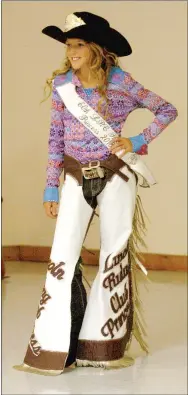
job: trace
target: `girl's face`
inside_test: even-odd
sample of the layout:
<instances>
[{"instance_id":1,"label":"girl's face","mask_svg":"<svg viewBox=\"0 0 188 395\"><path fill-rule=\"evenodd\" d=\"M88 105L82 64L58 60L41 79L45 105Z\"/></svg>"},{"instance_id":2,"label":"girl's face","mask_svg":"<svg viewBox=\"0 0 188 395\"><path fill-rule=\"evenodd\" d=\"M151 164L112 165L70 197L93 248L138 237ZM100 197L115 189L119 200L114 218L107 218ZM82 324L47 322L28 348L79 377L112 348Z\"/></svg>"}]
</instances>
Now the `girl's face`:
<instances>
[{"instance_id":1,"label":"girl's face","mask_svg":"<svg viewBox=\"0 0 188 395\"><path fill-rule=\"evenodd\" d=\"M81 39L77 39L76 38L72 39L67 39L66 43L67 49L67 56L70 62L73 69L76 70L77 70L84 66L89 64L90 54L90 50L87 43Z\"/></svg>"}]
</instances>

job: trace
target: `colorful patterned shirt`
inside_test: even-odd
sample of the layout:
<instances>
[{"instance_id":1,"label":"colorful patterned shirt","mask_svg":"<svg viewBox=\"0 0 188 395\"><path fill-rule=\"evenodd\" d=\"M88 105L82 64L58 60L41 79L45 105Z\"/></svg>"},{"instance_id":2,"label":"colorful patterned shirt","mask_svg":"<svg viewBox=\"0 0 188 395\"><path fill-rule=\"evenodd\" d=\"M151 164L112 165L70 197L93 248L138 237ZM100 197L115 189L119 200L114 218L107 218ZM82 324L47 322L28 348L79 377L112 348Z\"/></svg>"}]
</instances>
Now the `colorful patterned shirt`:
<instances>
[{"instance_id":1,"label":"colorful patterned shirt","mask_svg":"<svg viewBox=\"0 0 188 395\"><path fill-rule=\"evenodd\" d=\"M56 86L70 81L75 85L77 93L86 102L96 111L98 110L98 102L101 97L96 88L84 89L80 81L74 72L70 71L55 77L53 82L52 99L51 118L50 133L48 145L48 159L46 187L44 193L44 201L58 201L58 188L60 183L59 179L63 170L64 160L64 154L74 157L83 164L95 160L105 160L110 154L108 148L71 114L64 105L56 89ZM148 154L148 144L158 136L177 116L177 111L175 107L156 94L145 88L138 82L134 80L130 74L117 67L112 67L108 80L107 96L109 101L108 108L108 115L106 120L115 132L120 136L124 124L129 114L136 109L141 108L146 108L155 114L154 121L137 136L129 137L133 145L133 151L141 155ZM106 104L102 103L102 114L104 114Z\"/></svg>"}]
</instances>

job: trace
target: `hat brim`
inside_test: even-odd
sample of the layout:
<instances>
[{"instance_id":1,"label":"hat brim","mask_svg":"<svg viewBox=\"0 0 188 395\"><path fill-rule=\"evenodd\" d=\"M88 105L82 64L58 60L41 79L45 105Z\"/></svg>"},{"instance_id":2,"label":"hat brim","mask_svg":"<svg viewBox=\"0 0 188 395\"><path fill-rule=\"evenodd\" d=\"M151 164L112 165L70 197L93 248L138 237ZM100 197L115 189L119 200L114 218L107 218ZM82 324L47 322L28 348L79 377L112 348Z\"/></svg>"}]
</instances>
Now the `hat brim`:
<instances>
[{"instance_id":1,"label":"hat brim","mask_svg":"<svg viewBox=\"0 0 188 395\"><path fill-rule=\"evenodd\" d=\"M115 53L119 57L127 56L132 53L132 49L127 39L116 30L112 28L109 28L108 31L103 31L99 30L95 31L90 28L86 25L77 27L67 32L63 32L59 27L51 25L46 27L42 30L42 33L62 43L66 43L67 38L79 38L85 41L90 42L94 42L99 45L106 48L109 51Z\"/></svg>"}]
</instances>

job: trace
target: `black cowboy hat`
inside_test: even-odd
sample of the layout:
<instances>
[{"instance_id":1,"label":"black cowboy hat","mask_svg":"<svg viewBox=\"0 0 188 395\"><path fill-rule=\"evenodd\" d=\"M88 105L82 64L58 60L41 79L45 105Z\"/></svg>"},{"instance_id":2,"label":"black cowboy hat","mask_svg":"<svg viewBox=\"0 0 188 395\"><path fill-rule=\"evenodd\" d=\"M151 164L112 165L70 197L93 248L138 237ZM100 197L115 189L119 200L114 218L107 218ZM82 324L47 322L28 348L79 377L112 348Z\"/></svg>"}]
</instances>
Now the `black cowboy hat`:
<instances>
[{"instance_id":1,"label":"black cowboy hat","mask_svg":"<svg viewBox=\"0 0 188 395\"><path fill-rule=\"evenodd\" d=\"M93 14L89 12L77 12L68 15L65 22L64 32L58 26L48 26L43 29L42 33L62 43L66 42L67 38L79 38L85 41L89 42L93 42L97 44L111 52L115 53L119 57L127 56L132 53L132 49L125 37L121 35L118 31L110 27L110 25L107 20L97 15Z\"/></svg>"}]
</instances>

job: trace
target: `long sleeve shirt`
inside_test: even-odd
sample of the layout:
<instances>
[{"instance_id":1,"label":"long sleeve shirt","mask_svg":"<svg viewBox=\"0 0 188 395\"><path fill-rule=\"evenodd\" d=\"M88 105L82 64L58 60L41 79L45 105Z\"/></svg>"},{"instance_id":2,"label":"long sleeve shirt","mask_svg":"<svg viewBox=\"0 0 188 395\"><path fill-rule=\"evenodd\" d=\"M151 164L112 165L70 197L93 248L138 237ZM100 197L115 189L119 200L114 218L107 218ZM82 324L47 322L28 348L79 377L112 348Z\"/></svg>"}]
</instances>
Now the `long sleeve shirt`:
<instances>
[{"instance_id":1,"label":"long sleeve shirt","mask_svg":"<svg viewBox=\"0 0 188 395\"><path fill-rule=\"evenodd\" d=\"M101 97L96 89L84 89L79 79L71 70L56 77L53 82L51 116L50 132L48 144L48 159L46 185L44 193L44 201L58 201L58 189L60 182L60 177L63 170L64 162L64 154L74 157L83 164L96 160L105 160L110 154L108 148L71 114L65 106L62 101L56 90L56 86L70 81L75 85L77 93L86 102L96 111L98 111L98 102ZM148 144L158 136L177 116L177 109L171 104L133 79L131 75L127 72L118 67L112 67L108 79L107 95L108 101L108 113L106 121L119 136L121 136L121 132L124 124L129 114L133 111L139 108L148 108L154 115L154 119L138 136L129 137L133 146L133 151L140 155L144 155L148 153ZM105 102L102 106L102 115L105 111Z\"/></svg>"}]
</instances>

